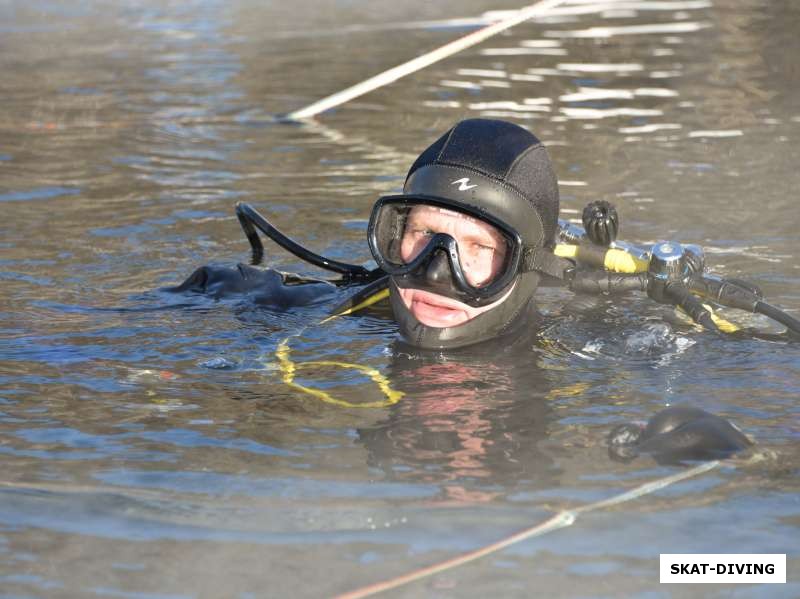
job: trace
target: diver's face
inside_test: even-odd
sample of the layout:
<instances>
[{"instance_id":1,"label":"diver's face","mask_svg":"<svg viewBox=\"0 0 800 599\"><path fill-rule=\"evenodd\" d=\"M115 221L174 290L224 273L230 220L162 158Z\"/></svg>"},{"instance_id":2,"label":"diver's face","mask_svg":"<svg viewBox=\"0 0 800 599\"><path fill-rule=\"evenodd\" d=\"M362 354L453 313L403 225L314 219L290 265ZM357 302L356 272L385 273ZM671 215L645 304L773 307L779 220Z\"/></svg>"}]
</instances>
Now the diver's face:
<instances>
[{"instance_id":1,"label":"diver's face","mask_svg":"<svg viewBox=\"0 0 800 599\"><path fill-rule=\"evenodd\" d=\"M499 271L504 261L507 249L502 234L489 224L461 213L434 206L419 205L414 207L409 214L401 243L400 253L403 261L407 263L414 259L426 246L435 233L446 233L456 240L462 268L470 285L480 287L489 283Z\"/></svg>"},{"instance_id":2,"label":"diver's face","mask_svg":"<svg viewBox=\"0 0 800 599\"><path fill-rule=\"evenodd\" d=\"M406 263L414 259L426 246L435 233L445 233L456 239L462 268L469 283L477 287L488 284L497 275L503 264L507 249L503 236L491 225L463 214L434 206L416 206L410 211L400 248L401 257ZM399 288L400 295L406 306L421 323L427 326L442 328L460 325L493 308L505 300L513 286L495 303L480 307L472 307L457 300L427 291Z\"/></svg>"}]
</instances>

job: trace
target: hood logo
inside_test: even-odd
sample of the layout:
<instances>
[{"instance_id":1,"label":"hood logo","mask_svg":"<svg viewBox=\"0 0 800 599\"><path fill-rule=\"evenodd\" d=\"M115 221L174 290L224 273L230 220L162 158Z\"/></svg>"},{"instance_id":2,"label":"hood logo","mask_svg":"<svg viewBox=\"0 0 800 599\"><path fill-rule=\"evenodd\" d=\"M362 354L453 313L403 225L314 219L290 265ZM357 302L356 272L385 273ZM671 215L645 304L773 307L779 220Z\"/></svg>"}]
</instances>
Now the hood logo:
<instances>
[{"instance_id":1,"label":"hood logo","mask_svg":"<svg viewBox=\"0 0 800 599\"><path fill-rule=\"evenodd\" d=\"M454 181L450 184L453 185L459 184L458 191L466 191L473 188L477 187L477 184L468 185L470 179L466 177Z\"/></svg>"}]
</instances>

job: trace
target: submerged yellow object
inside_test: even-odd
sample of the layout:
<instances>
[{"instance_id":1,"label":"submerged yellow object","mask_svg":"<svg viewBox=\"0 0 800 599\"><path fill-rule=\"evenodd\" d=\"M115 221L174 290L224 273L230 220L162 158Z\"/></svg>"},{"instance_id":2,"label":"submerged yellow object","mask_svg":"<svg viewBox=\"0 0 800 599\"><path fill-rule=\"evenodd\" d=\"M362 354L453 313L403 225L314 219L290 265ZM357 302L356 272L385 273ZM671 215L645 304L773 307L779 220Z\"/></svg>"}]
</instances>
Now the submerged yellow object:
<instances>
[{"instance_id":1,"label":"submerged yellow object","mask_svg":"<svg viewBox=\"0 0 800 599\"><path fill-rule=\"evenodd\" d=\"M399 401L404 396L403 392L393 389L388 379L375 368L353 363L326 360L322 361L294 362L291 358L291 350L289 343L290 337L300 335L297 333L282 340L279 344L275 352L282 379L285 384L294 389L312 396L326 403L342 407L355 408L379 408L391 406ZM369 377L379 388L384 397L384 400L360 403L356 403L335 397L328 392L303 385L295 382L295 375L298 370L311 368L331 367L358 371ZM323 324L341 316L348 315L370 306L388 297L390 291L384 288L371 295L359 304L327 317L317 324Z\"/></svg>"}]
</instances>

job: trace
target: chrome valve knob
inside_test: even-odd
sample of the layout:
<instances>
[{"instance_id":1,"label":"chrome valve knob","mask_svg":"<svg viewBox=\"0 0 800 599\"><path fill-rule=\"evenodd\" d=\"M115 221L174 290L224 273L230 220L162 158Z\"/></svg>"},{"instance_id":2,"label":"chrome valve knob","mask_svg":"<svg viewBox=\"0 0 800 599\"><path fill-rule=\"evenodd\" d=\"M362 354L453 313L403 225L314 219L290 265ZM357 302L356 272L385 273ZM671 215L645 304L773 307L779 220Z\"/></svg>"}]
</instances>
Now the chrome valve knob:
<instances>
[{"instance_id":1,"label":"chrome valve knob","mask_svg":"<svg viewBox=\"0 0 800 599\"><path fill-rule=\"evenodd\" d=\"M703 249L701 246L694 244L684 244L684 257L687 273L691 275L702 275L705 268L705 254Z\"/></svg>"},{"instance_id":2,"label":"chrome valve knob","mask_svg":"<svg viewBox=\"0 0 800 599\"><path fill-rule=\"evenodd\" d=\"M682 280L686 274L686 266L684 256L684 249L680 243L674 242L663 241L655 244L651 250L651 255L648 267L648 273L658 279L666 281L675 281Z\"/></svg>"}]
</instances>

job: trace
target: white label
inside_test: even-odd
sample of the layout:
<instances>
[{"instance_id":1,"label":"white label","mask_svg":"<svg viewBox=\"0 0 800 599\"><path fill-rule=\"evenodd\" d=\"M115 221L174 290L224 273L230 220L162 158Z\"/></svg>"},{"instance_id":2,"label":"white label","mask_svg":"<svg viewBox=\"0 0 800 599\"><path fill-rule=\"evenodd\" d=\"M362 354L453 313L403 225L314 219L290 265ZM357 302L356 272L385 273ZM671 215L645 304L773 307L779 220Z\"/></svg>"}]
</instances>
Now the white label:
<instances>
[{"instance_id":1,"label":"white label","mask_svg":"<svg viewBox=\"0 0 800 599\"><path fill-rule=\"evenodd\" d=\"M660 583L786 583L786 554L660 554Z\"/></svg>"}]
</instances>

